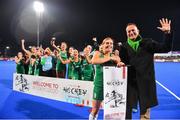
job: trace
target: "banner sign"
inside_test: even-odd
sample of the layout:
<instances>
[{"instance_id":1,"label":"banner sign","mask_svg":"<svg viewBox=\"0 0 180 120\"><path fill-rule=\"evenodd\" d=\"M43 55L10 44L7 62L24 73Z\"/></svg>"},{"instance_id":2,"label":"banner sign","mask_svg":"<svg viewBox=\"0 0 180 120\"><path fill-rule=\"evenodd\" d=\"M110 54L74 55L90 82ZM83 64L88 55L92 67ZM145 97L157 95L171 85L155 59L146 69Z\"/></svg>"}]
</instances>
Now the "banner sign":
<instances>
[{"instance_id":1,"label":"banner sign","mask_svg":"<svg viewBox=\"0 0 180 120\"><path fill-rule=\"evenodd\" d=\"M77 104L83 104L83 105L92 107L93 83L94 82L88 81L72 80L68 79L56 78L47 77L37 76L28 75L20 74L14 74L13 79L13 90L29 94L33 95L47 98L60 101Z\"/></svg>"},{"instance_id":2,"label":"banner sign","mask_svg":"<svg viewBox=\"0 0 180 120\"><path fill-rule=\"evenodd\" d=\"M119 67L121 68L113 67L106 66L104 67L103 68L104 86L104 119L107 120L125 120L126 110L126 106L127 82L127 67Z\"/></svg>"}]
</instances>

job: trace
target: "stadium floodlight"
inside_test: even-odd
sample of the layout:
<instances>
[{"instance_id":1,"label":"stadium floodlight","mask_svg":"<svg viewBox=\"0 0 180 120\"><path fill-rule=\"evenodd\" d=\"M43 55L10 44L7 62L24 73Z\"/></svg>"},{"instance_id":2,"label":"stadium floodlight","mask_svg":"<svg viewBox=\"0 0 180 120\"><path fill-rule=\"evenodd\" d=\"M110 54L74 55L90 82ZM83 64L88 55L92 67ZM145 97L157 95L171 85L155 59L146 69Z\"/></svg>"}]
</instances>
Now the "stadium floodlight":
<instances>
[{"instance_id":1,"label":"stadium floodlight","mask_svg":"<svg viewBox=\"0 0 180 120\"><path fill-rule=\"evenodd\" d=\"M34 1L34 10L38 13L43 13L44 11L44 6L42 2L38 1Z\"/></svg>"},{"instance_id":2,"label":"stadium floodlight","mask_svg":"<svg viewBox=\"0 0 180 120\"><path fill-rule=\"evenodd\" d=\"M39 41L40 31L39 33L40 29L40 21L42 14L44 11L44 6L42 2L38 1L34 1L34 4L33 4L35 12L36 12L37 18L37 47L39 47Z\"/></svg>"},{"instance_id":3,"label":"stadium floodlight","mask_svg":"<svg viewBox=\"0 0 180 120\"><path fill-rule=\"evenodd\" d=\"M6 49L10 49L10 47L8 46L6 46Z\"/></svg>"}]
</instances>

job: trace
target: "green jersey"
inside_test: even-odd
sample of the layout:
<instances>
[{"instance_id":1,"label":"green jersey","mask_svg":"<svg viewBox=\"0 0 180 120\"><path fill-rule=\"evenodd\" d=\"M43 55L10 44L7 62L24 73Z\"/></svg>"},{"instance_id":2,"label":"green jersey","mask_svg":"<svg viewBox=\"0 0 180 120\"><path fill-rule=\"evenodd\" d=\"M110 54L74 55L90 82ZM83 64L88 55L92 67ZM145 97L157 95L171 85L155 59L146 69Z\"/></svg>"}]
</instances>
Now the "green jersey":
<instances>
[{"instance_id":1,"label":"green jersey","mask_svg":"<svg viewBox=\"0 0 180 120\"><path fill-rule=\"evenodd\" d=\"M68 65L68 79L72 79L72 74L73 70L72 72L73 67L73 63L71 61ZM73 57L71 56L68 58L71 60L73 60Z\"/></svg>"},{"instance_id":2,"label":"green jersey","mask_svg":"<svg viewBox=\"0 0 180 120\"><path fill-rule=\"evenodd\" d=\"M60 72L63 71L65 71L66 67L66 65L62 63L59 59L57 59L56 70ZM59 54L63 60L67 60L67 52L64 52L60 51Z\"/></svg>"},{"instance_id":3,"label":"green jersey","mask_svg":"<svg viewBox=\"0 0 180 120\"><path fill-rule=\"evenodd\" d=\"M103 87L103 66L101 64L97 64L96 66L95 64L95 74L94 81L94 85L98 86Z\"/></svg>"},{"instance_id":4,"label":"green jersey","mask_svg":"<svg viewBox=\"0 0 180 120\"><path fill-rule=\"evenodd\" d=\"M78 62L72 62L72 79L76 80L80 80L81 78L81 61L79 58Z\"/></svg>"},{"instance_id":5,"label":"green jersey","mask_svg":"<svg viewBox=\"0 0 180 120\"><path fill-rule=\"evenodd\" d=\"M101 64L97 64L95 68L95 72L94 85L96 86L103 87L103 66L112 66L117 65L112 61L108 61L108 62ZM102 54L101 53L99 57L101 58L104 58L104 55ZM112 56L112 54L109 55Z\"/></svg>"},{"instance_id":6,"label":"green jersey","mask_svg":"<svg viewBox=\"0 0 180 120\"><path fill-rule=\"evenodd\" d=\"M88 63L89 62L85 59L83 59L82 64L82 80L89 81L93 81L93 77L94 73L93 65Z\"/></svg>"},{"instance_id":7,"label":"green jersey","mask_svg":"<svg viewBox=\"0 0 180 120\"><path fill-rule=\"evenodd\" d=\"M39 74L39 70L40 72L39 67L39 62L37 60L34 65L30 64L29 63L29 67L28 74L30 75L34 75L38 76Z\"/></svg>"},{"instance_id":8,"label":"green jersey","mask_svg":"<svg viewBox=\"0 0 180 120\"><path fill-rule=\"evenodd\" d=\"M19 74L24 74L25 72L23 61L24 60L20 60L16 65L16 72Z\"/></svg>"},{"instance_id":9,"label":"green jersey","mask_svg":"<svg viewBox=\"0 0 180 120\"><path fill-rule=\"evenodd\" d=\"M103 90L104 92L103 87L103 66L108 66L117 65L112 61L108 61L108 62L101 64L97 64L95 68L95 72L94 85L93 94L93 98L94 100L98 100L102 101L103 99ZM102 54L101 53L99 57L101 58L104 58L104 55ZM110 55L111 57L111 54Z\"/></svg>"}]
</instances>

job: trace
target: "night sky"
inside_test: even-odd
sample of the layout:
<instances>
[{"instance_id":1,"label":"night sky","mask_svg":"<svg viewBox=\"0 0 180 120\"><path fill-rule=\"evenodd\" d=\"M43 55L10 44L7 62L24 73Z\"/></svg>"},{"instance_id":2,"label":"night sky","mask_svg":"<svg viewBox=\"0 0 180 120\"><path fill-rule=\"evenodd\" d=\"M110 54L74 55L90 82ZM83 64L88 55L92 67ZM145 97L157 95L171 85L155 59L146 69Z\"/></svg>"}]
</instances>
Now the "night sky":
<instances>
[{"instance_id":1,"label":"night sky","mask_svg":"<svg viewBox=\"0 0 180 120\"><path fill-rule=\"evenodd\" d=\"M104 38L108 36L112 37L116 42L122 42L126 41L126 37L125 28L128 22L132 22L136 23L139 27L141 36L148 38L152 38L162 43L163 33L156 28L160 25L158 20L163 17L166 17L172 20L172 27L174 36L173 41L173 50L180 50L180 1L175 1L171 0L168 2L164 0L144 0L144 2L137 1L119 0L41 0L44 4L45 10L42 16L40 24L40 43L45 47L50 46L50 41L53 36L57 38L56 42L59 43L62 41L66 41L68 45L73 46L81 51L85 45L90 44L92 37L96 37L99 42ZM27 49L29 45L36 45L37 44L36 40L37 22L35 11L33 9L33 0L1 0L0 3L0 52L3 53L6 46L10 46L9 54L15 55L17 51L21 51L20 40L24 38Z\"/></svg>"}]
</instances>

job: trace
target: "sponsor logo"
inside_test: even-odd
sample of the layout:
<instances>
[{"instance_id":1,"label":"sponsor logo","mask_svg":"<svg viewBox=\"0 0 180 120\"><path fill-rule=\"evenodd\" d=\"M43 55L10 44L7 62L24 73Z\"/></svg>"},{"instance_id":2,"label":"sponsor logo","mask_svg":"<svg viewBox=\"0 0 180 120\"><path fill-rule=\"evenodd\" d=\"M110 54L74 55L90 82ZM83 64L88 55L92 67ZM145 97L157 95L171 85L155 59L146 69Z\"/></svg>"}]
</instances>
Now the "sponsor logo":
<instances>
[{"instance_id":1,"label":"sponsor logo","mask_svg":"<svg viewBox=\"0 0 180 120\"><path fill-rule=\"evenodd\" d=\"M118 91L113 90L113 91L109 93L108 91L105 96L107 101L106 100L105 104L108 104L109 102L110 108L114 108L119 107L121 104L125 104L125 100L124 102L125 98L122 96L124 95L117 92Z\"/></svg>"},{"instance_id":2,"label":"sponsor logo","mask_svg":"<svg viewBox=\"0 0 180 120\"><path fill-rule=\"evenodd\" d=\"M64 92L70 94L78 96L85 96L87 94L87 90L79 88L80 87L76 88L68 87L64 87L63 90Z\"/></svg>"},{"instance_id":3,"label":"sponsor logo","mask_svg":"<svg viewBox=\"0 0 180 120\"><path fill-rule=\"evenodd\" d=\"M85 89L80 88L80 86L74 87L76 86L72 87L73 86L69 87L71 86L66 87L68 86L64 87L63 88L65 99L67 102L78 104L83 104L83 97L85 97L86 96L88 91Z\"/></svg>"},{"instance_id":4,"label":"sponsor logo","mask_svg":"<svg viewBox=\"0 0 180 120\"><path fill-rule=\"evenodd\" d=\"M112 80L114 81L109 81L108 80L107 85L112 86L119 86L124 84L125 83L118 80Z\"/></svg>"},{"instance_id":5,"label":"sponsor logo","mask_svg":"<svg viewBox=\"0 0 180 120\"><path fill-rule=\"evenodd\" d=\"M29 91L29 85L26 78L23 77L23 75L17 75L15 79L15 86L18 90L22 92L26 92Z\"/></svg>"}]
</instances>

